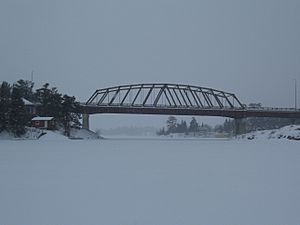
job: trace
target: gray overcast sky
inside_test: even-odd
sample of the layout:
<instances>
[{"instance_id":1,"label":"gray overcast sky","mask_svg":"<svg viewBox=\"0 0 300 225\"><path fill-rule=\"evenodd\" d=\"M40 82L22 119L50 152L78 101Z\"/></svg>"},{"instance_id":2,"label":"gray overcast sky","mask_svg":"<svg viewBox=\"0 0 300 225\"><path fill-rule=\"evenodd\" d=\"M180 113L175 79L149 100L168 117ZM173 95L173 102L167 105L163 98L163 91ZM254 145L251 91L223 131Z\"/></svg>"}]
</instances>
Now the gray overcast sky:
<instances>
[{"instance_id":1,"label":"gray overcast sky","mask_svg":"<svg viewBox=\"0 0 300 225\"><path fill-rule=\"evenodd\" d=\"M95 89L122 84L149 82L159 82L182 83L210 87L236 93L243 103L260 102L269 106L293 106L293 79L297 78L300 85L300 0L142 0L12 0L0 0L0 72L1 80L13 82L19 79L30 79L30 73L34 69L34 79L38 88L47 81L62 92L75 96L84 102Z\"/></svg>"}]
</instances>

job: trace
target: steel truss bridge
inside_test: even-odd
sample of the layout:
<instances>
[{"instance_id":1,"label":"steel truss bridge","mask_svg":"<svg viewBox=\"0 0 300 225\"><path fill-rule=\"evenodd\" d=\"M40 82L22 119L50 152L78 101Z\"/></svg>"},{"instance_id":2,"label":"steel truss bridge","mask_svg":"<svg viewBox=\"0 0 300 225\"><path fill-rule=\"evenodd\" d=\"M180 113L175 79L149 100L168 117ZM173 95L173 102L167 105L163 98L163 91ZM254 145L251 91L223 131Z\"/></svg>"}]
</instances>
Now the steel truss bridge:
<instances>
[{"instance_id":1,"label":"steel truss bridge","mask_svg":"<svg viewBox=\"0 0 300 225\"><path fill-rule=\"evenodd\" d=\"M158 83L152 83L148 84L137 84L117 86L96 90L86 103L80 104L80 111L84 114L111 113L128 114L149 114L172 115L216 116L240 119L250 117L269 117L292 118L300 118L300 110L295 109L277 108L249 108L238 99L235 94L222 91L210 88L201 87L190 85Z\"/></svg>"}]
</instances>

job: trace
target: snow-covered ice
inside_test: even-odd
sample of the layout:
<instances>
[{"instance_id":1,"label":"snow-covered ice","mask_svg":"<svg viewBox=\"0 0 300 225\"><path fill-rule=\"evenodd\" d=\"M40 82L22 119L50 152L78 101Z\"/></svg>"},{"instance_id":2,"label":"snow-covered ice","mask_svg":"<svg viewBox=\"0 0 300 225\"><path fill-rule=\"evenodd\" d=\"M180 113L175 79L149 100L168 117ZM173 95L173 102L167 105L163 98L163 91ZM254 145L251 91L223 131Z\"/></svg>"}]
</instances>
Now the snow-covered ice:
<instances>
[{"instance_id":1,"label":"snow-covered ice","mask_svg":"<svg viewBox=\"0 0 300 225\"><path fill-rule=\"evenodd\" d=\"M57 140L42 139L34 141L0 141L0 224L10 225L28 224L32 225L53 224L92 225L96 224L111 225L155 225L195 225L202 224L219 225L223 224L264 225L300 225L300 142L283 140L248 141L244 140L208 140L140 139L76 140L61 139Z\"/></svg>"}]
</instances>

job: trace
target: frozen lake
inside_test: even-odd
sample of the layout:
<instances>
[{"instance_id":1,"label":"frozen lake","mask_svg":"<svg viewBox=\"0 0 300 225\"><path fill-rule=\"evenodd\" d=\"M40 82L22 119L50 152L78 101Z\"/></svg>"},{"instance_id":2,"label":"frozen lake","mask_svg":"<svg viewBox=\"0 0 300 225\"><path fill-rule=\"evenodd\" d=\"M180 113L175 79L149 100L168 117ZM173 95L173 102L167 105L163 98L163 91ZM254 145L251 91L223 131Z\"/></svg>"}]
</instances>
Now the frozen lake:
<instances>
[{"instance_id":1,"label":"frozen lake","mask_svg":"<svg viewBox=\"0 0 300 225\"><path fill-rule=\"evenodd\" d=\"M202 224L219 225L223 224L264 225L300 225L300 142L284 141L258 141L196 140L120 139L89 141L50 140L46 141L0 141L0 224L11 225L23 224L38 225L46 224L99 225L197 225Z\"/></svg>"}]
</instances>

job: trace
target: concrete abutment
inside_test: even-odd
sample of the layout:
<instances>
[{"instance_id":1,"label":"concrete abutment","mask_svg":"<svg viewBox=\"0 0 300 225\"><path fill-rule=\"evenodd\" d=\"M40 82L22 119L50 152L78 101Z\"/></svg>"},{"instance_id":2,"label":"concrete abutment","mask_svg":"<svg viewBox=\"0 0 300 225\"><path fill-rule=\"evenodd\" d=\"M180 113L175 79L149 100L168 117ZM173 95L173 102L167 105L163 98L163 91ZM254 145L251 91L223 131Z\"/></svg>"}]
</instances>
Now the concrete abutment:
<instances>
[{"instance_id":1,"label":"concrete abutment","mask_svg":"<svg viewBox=\"0 0 300 225\"><path fill-rule=\"evenodd\" d=\"M233 120L235 121L235 135L239 135L244 134L247 132L247 125L246 127L247 123L246 118L237 118Z\"/></svg>"},{"instance_id":2,"label":"concrete abutment","mask_svg":"<svg viewBox=\"0 0 300 225\"><path fill-rule=\"evenodd\" d=\"M89 130L90 126L89 119L89 114L82 114L82 128L85 129Z\"/></svg>"}]
</instances>

